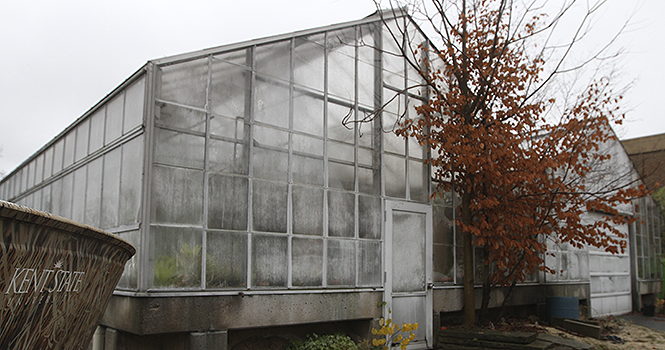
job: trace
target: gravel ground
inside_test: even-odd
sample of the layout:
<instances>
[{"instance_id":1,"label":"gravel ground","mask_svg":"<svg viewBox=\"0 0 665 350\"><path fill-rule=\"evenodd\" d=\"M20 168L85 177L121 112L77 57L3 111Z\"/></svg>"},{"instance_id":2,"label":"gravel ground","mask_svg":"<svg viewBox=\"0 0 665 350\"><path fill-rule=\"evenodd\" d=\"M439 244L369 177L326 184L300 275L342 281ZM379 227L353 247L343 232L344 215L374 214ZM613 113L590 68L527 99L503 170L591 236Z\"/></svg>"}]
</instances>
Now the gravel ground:
<instances>
[{"instance_id":1,"label":"gravel ground","mask_svg":"<svg viewBox=\"0 0 665 350\"><path fill-rule=\"evenodd\" d=\"M638 325L627 319L619 317L610 317L599 320L602 327L602 335L610 339L602 340L586 337L581 337L566 331L550 327L545 327L546 331L553 335L586 343L594 346L594 350L603 350L626 349L634 350L655 349L665 349L665 332L658 330Z\"/></svg>"}]
</instances>

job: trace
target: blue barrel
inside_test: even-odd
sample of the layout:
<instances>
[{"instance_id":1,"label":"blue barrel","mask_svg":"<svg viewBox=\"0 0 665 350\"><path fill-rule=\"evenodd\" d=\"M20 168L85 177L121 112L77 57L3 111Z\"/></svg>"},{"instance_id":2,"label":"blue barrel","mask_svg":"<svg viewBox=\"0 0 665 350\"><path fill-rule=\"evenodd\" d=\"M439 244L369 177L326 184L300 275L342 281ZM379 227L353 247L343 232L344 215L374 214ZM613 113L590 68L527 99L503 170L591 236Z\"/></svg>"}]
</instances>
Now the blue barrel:
<instances>
[{"instance_id":1,"label":"blue barrel","mask_svg":"<svg viewBox=\"0 0 665 350\"><path fill-rule=\"evenodd\" d=\"M556 297L546 297L546 319L548 323L551 322L551 317L559 317L575 319L579 319L579 299L576 297Z\"/></svg>"}]
</instances>

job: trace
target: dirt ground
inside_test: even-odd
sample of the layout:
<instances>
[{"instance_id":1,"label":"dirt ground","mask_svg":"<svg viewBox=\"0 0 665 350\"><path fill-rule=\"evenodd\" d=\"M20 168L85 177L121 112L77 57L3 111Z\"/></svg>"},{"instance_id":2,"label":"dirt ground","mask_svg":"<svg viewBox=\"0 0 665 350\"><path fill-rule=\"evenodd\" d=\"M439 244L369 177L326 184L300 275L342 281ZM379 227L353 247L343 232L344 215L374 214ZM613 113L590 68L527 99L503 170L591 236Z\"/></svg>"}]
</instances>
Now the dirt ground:
<instances>
[{"instance_id":1,"label":"dirt ground","mask_svg":"<svg viewBox=\"0 0 665 350\"><path fill-rule=\"evenodd\" d=\"M550 327L544 327L547 332L553 335L586 343L594 346L594 350L603 350L626 349L634 350L655 349L665 349L665 332L660 331L633 324L629 321L618 318L606 318L599 320L602 327L601 335L610 339L604 340L600 340L588 337L581 337L563 330Z\"/></svg>"}]
</instances>

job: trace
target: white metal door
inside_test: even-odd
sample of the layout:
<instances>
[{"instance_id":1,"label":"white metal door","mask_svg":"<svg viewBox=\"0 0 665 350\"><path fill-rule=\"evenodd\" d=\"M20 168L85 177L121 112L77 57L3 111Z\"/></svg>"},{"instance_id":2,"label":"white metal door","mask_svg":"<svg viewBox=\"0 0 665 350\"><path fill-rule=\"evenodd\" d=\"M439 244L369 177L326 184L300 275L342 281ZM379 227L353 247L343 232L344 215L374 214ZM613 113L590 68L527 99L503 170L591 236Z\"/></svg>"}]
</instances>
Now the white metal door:
<instances>
[{"instance_id":1,"label":"white metal door","mask_svg":"<svg viewBox=\"0 0 665 350\"><path fill-rule=\"evenodd\" d=\"M402 202L386 201L386 247L385 251L386 273L386 284L384 300L387 304L383 315L388 317L388 310L392 311L389 317L397 324L408 323L419 323L414 341L409 344L408 349L423 349L432 347L432 257L432 211L430 205Z\"/></svg>"}]
</instances>

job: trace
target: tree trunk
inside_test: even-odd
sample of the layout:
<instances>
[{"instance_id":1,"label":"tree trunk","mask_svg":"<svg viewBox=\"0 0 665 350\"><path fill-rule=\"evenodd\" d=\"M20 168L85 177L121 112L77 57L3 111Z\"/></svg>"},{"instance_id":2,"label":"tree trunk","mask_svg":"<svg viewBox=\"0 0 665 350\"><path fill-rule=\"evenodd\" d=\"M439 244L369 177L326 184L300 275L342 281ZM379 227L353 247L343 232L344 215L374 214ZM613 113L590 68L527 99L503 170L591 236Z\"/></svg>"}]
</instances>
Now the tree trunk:
<instances>
[{"instance_id":1,"label":"tree trunk","mask_svg":"<svg viewBox=\"0 0 665 350\"><path fill-rule=\"evenodd\" d=\"M484 322L488 321L488 308L491 296L490 294L492 289L490 270L490 266L487 262L489 253L487 250L487 246L485 246L483 250L484 255L482 260L486 263L482 266L483 270L483 280L482 299L479 318L480 322Z\"/></svg>"},{"instance_id":2,"label":"tree trunk","mask_svg":"<svg viewBox=\"0 0 665 350\"><path fill-rule=\"evenodd\" d=\"M463 240L464 280L464 325L470 326L475 324L476 319L475 318L474 275L473 260L473 244L471 232L464 232ZM469 191L465 191L462 197L462 203L461 210L462 222L466 225L470 225L471 221L471 212L470 208L471 198L471 194Z\"/></svg>"}]
</instances>

